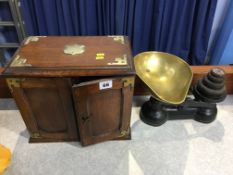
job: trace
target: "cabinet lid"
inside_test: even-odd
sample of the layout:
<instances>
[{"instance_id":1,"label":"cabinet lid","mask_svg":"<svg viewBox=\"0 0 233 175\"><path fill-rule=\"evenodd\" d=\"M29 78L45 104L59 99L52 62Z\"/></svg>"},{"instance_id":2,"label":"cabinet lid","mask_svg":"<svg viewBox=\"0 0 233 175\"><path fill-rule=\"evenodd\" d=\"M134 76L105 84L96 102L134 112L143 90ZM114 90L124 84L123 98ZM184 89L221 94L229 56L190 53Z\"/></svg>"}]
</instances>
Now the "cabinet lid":
<instances>
[{"instance_id":1,"label":"cabinet lid","mask_svg":"<svg viewBox=\"0 0 233 175\"><path fill-rule=\"evenodd\" d=\"M85 76L124 75L134 74L135 72L132 60L131 48L129 42L128 37L124 36L32 36L25 39L14 55L11 61L4 70L3 75L10 76L40 77L62 77Z\"/></svg>"}]
</instances>

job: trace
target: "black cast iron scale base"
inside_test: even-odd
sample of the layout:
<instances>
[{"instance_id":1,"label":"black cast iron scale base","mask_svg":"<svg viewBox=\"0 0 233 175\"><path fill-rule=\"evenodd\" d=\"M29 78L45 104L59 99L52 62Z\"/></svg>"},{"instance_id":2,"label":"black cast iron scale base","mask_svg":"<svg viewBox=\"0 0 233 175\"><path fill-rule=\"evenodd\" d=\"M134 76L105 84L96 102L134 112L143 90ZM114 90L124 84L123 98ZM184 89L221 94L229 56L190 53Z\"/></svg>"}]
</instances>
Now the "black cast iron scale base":
<instances>
[{"instance_id":1,"label":"black cast iron scale base","mask_svg":"<svg viewBox=\"0 0 233 175\"><path fill-rule=\"evenodd\" d=\"M208 74L198 81L198 83L192 88L192 92L195 98L194 99L188 98L181 104L177 105L170 104L159 101L152 97L148 101L143 104L140 112L140 116L141 120L147 124L154 126L159 126L163 124L168 120L181 119L193 119L200 122L205 123L209 123L215 120L217 115L217 108L215 103L223 101L227 95L226 90L224 84L224 74L223 70L215 68L211 70Z\"/></svg>"},{"instance_id":2,"label":"black cast iron scale base","mask_svg":"<svg viewBox=\"0 0 233 175\"><path fill-rule=\"evenodd\" d=\"M200 122L205 123L209 123L215 120L217 113L217 109L216 104L212 104L204 102L196 101L192 99L187 98L185 102L179 105L174 105L168 104L158 101L152 97L151 97L149 101L145 102L142 107L141 110L140 114L141 120L147 124L154 126L159 126L163 124L168 120L183 119L193 119Z\"/></svg>"}]
</instances>

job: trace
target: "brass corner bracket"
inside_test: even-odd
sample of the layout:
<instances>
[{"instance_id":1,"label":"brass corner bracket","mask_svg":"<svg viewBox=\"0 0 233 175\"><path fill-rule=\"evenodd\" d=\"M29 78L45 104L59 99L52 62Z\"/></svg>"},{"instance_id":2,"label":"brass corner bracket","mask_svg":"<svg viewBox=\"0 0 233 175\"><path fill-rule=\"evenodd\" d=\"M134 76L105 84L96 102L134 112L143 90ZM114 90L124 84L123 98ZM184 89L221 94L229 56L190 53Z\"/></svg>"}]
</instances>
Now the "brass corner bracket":
<instances>
[{"instance_id":1,"label":"brass corner bracket","mask_svg":"<svg viewBox=\"0 0 233 175\"><path fill-rule=\"evenodd\" d=\"M114 38L113 39L113 40L121 43L121 44L125 44L124 37L125 36L117 35L109 35L108 37Z\"/></svg>"},{"instance_id":2,"label":"brass corner bracket","mask_svg":"<svg viewBox=\"0 0 233 175\"><path fill-rule=\"evenodd\" d=\"M31 138L41 138L40 133L36 132L32 133L31 134Z\"/></svg>"},{"instance_id":3,"label":"brass corner bracket","mask_svg":"<svg viewBox=\"0 0 233 175\"><path fill-rule=\"evenodd\" d=\"M123 130L120 132L120 136L118 137L124 137L129 135L130 133L130 129L128 128L127 130Z\"/></svg>"},{"instance_id":4,"label":"brass corner bracket","mask_svg":"<svg viewBox=\"0 0 233 175\"><path fill-rule=\"evenodd\" d=\"M32 66L32 65L27 63L27 59L23 58L18 55L17 55L12 62L11 61L10 67L25 67Z\"/></svg>"},{"instance_id":5,"label":"brass corner bracket","mask_svg":"<svg viewBox=\"0 0 233 175\"><path fill-rule=\"evenodd\" d=\"M31 42L35 42L39 41L39 38L43 38L48 36L31 36L29 37L28 37L24 43L24 45L26 45L30 43Z\"/></svg>"},{"instance_id":6,"label":"brass corner bracket","mask_svg":"<svg viewBox=\"0 0 233 175\"><path fill-rule=\"evenodd\" d=\"M114 62L108 63L108 65L127 65L127 57L125 53L123 56L124 57L119 57L115 58Z\"/></svg>"}]
</instances>

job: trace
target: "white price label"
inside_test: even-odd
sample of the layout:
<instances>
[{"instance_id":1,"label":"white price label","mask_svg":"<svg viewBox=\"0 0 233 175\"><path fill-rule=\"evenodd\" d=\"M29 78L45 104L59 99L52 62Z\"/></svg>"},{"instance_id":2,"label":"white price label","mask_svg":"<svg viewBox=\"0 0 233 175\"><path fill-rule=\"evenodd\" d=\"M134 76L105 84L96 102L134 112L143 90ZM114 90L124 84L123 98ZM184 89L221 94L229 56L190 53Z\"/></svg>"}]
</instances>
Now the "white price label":
<instances>
[{"instance_id":1,"label":"white price label","mask_svg":"<svg viewBox=\"0 0 233 175\"><path fill-rule=\"evenodd\" d=\"M99 89L101 90L105 89L112 88L112 80L106 80L108 81L103 81L99 83Z\"/></svg>"}]
</instances>

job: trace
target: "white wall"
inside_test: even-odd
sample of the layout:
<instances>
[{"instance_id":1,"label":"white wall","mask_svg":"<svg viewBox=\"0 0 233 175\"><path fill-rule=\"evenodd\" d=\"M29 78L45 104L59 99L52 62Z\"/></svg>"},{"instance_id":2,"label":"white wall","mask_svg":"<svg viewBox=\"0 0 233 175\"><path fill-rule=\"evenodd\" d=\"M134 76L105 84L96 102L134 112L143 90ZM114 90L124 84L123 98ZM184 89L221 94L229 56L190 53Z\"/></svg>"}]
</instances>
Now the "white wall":
<instances>
[{"instance_id":1,"label":"white wall","mask_svg":"<svg viewBox=\"0 0 233 175\"><path fill-rule=\"evenodd\" d=\"M213 19L213 24L211 32L208 46L207 59L206 61L208 62L209 58L209 56L211 53L212 52L211 49L213 46L215 42L216 38L216 37L218 34L220 30L224 20L226 13L227 12L230 1L233 1L231 0L217 0L217 4L215 12L214 21Z\"/></svg>"}]
</instances>

